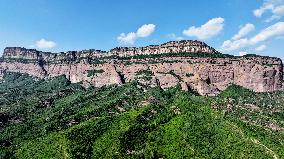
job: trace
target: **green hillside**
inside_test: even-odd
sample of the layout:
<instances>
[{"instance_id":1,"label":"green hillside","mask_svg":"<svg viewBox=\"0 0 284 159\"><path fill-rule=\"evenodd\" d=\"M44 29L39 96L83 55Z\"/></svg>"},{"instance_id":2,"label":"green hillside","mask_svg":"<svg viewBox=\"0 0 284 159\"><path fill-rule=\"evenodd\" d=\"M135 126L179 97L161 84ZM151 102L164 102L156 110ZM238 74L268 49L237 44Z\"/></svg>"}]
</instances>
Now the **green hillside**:
<instances>
[{"instance_id":1,"label":"green hillside","mask_svg":"<svg viewBox=\"0 0 284 159\"><path fill-rule=\"evenodd\" d=\"M7 73L0 85L0 152L1 158L75 158L162 158L166 159L189 158L284 158L284 92L264 93L255 93L241 87L233 85L216 97L202 97L193 92L184 92L178 87L164 91L158 88L148 88L135 82L129 83L122 86L111 86L99 88L90 88L86 89L77 84L72 84L63 76L48 80L36 79L24 74L12 73Z\"/></svg>"}]
</instances>

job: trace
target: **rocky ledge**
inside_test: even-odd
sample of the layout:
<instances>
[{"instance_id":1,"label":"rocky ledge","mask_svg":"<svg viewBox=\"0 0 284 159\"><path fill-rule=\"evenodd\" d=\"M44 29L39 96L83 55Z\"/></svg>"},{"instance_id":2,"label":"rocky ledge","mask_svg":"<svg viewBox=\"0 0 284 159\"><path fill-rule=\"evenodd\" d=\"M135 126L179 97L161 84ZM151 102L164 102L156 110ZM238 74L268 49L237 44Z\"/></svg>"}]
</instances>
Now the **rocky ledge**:
<instances>
[{"instance_id":1,"label":"rocky ledge","mask_svg":"<svg viewBox=\"0 0 284 159\"><path fill-rule=\"evenodd\" d=\"M136 80L142 84L152 87L158 86L164 89L179 85L186 91L190 90L194 90L203 95L214 96L232 84L243 86L257 92L268 92L282 90L283 78L283 67L281 59L277 58L253 55L249 55L238 57L222 54L218 52L213 48L200 41L183 40L185 41L173 41L160 45L153 45L139 48L131 47L125 47L115 48L109 51L102 51L93 49L80 51L71 51L64 53L51 53L38 51L34 49L28 49L17 47L12 47L6 48L0 61L0 79L7 72L16 72L25 73L40 78L50 78L61 75L64 75L73 83L81 82L86 87L91 86L100 87L106 85L116 84L120 85L126 82Z\"/></svg>"}]
</instances>

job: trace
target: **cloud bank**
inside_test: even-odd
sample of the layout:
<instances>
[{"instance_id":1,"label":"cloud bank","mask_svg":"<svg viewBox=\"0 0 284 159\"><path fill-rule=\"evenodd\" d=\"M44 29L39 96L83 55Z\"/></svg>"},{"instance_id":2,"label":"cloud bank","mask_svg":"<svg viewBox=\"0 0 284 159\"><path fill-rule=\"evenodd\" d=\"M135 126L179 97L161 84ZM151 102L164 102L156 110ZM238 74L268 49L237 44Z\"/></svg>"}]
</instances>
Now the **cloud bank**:
<instances>
[{"instance_id":1,"label":"cloud bank","mask_svg":"<svg viewBox=\"0 0 284 159\"><path fill-rule=\"evenodd\" d=\"M43 37L42 39L41 39L35 43L36 47L42 49L50 49L56 47L57 44L53 41L49 41L44 39Z\"/></svg>"},{"instance_id":2,"label":"cloud bank","mask_svg":"<svg viewBox=\"0 0 284 159\"><path fill-rule=\"evenodd\" d=\"M196 37L201 40L205 40L213 37L218 35L223 30L224 22L225 20L223 18L219 17L218 18L214 18L210 20L204 24L199 27L192 26L185 30L183 32L184 35L192 37Z\"/></svg>"},{"instance_id":3,"label":"cloud bank","mask_svg":"<svg viewBox=\"0 0 284 159\"><path fill-rule=\"evenodd\" d=\"M269 39L278 37L284 35L284 22L278 22L262 30L257 34L250 38L243 38L235 40L233 39L224 41L221 47L221 50L224 51L232 51L236 50L250 46L254 46L262 42L264 42L268 40ZM262 46L262 47L257 49L257 48L254 50L258 50L263 51L266 47Z\"/></svg>"},{"instance_id":4,"label":"cloud bank","mask_svg":"<svg viewBox=\"0 0 284 159\"><path fill-rule=\"evenodd\" d=\"M260 8L254 10L253 13L256 17L260 18L263 17L264 13L269 12L271 14L270 17L265 20L265 22L270 22L274 20L279 20L283 15L284 17L284 0L265 0Z\"/></svg>"},{"instance_id":5,"label":"cloud bank","mask_svg":"<svg viewBox=\"0 0 284 159\"><path fill-rule=\"evenodd\" d=\"M237 40L245 36L249 33L255 29L254 25L249 23L244 26L242 27L241 28L237 34L233 36L232 40L233 38L233 40Z\"/></svg>"},{"instance_id":6,"label":"cloud bank","mask_svg":"<svg viewBox=\"0 0 284 159\"><path fill-rule=\"evenodd\" d=\"M155 30L156 26L153 24L145 24L143 25L139 28L138 28L136 32L125 33L121 33L117 38L117 40L118 40L120 44L125 45L133 45L138 38L145 38L151 35Z\"/></svg>"}]
</instances>

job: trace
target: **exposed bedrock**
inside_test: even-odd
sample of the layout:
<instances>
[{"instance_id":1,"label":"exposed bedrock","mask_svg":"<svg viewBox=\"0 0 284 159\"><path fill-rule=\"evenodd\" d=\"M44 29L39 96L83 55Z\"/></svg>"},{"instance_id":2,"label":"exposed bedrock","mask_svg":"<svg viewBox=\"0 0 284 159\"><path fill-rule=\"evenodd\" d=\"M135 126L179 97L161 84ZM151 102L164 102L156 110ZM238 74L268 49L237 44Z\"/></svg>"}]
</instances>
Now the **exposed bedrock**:
<instances>
[{"instance_id":1,"label":"exposed bedrock","mask_svg":"<svg viewBox=\"0 0 284 159\"><path fill-rule=\"evenodd\" d=\"M101 59L98 57L99 62L92 62L87 58L77 59L81 56L74 53L74 56L67 55L60 57L60 60L54 60L60 55L52 54L47 54L35 50L29 51L34 53L27 53L27 49L9 48L4 50L4 55L0 63L0 78L7 72L15 72L26 73L39 78L50 78L61 75L65 75L72 83L82 82L83 86L88 86L92 85L98 87L114 84L120 85L133 80L137 80L141 83L153 87L158 86L164 89L179 85L185 90L194 90L203 95L207 95L212 96L217 94L232 84L243 86L257 92L270 92L282 89L283 79L283 68L282 61L278 58L256 56L232 57L205 57L177 56L175 57L167 56L151 58L147 57L138 59L132 58L121 59L112 57ZM204 46L198 46L198 48L207 50L206 54L216 54L214 49L204 44ZM171 48L171 53L178 53L178 49ZM176 48L180 48L177 44ZM54 59L50 60L51 56Z\"/></svg>"}]
</instances>

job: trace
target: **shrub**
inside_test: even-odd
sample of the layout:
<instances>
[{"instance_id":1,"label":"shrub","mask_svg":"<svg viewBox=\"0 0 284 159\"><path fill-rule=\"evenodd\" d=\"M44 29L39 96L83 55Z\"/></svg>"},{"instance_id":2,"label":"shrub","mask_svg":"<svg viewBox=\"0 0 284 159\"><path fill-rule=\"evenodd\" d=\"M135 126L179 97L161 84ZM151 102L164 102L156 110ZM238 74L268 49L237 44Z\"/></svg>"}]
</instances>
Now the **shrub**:
<instances>
[{"instance_id":1,"label":"shrub","mask_svg":"<svg viewBox=\"0 0 284 159\"><path fill-rule=\"evenodd\" d=\"M95 74L100 74L104 72L104 70L100 69L98 70L87 70L87 77L91 77L97 75Z\"/></svg>"},{"instance_id":2,"label":"shrub","mask_svg":"<svg viewBox=\"0 0 284 159\"><path fill-rule=\"evenodd\" d=\"M186 73L187 78L188 77L191 77L195 75L192 73Z\"/></svg>"}]
</instances>

